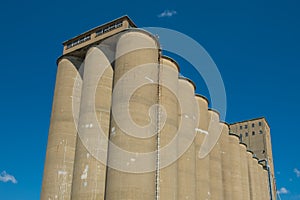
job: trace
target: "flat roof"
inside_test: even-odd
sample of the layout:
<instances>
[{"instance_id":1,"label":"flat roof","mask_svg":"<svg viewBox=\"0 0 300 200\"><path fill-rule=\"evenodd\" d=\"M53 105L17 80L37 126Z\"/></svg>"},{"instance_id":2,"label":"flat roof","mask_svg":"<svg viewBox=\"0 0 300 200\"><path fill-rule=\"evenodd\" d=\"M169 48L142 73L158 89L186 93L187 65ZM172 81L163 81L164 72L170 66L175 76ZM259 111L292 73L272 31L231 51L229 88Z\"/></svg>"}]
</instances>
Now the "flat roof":
<instances>
[{"instance_id":1,"label":"flat roof","mask_svg":"<svg viewBox=\"0 0 300 200\"><path fill-rule=\"evenodd\" d=\"M98 26L89 30L74 37L63 42L62 44L65 45L70 42L72 42L72 41L82 37L82 36L90 34L94 32L99 29L106 27L107 25L112 24L119 21L123 20L127 20L130 25L131 26L135 28L137 27L133 21L126 15L122 16L118 18L104 24Z\"/></svg>"},{"instance_id":2,"label":"flat roof","mask_svg":"<svg viewBox=\"0 0 300 200\"><path fill-rule=\"evenodd\" d=\"M269 124L265 117L256 117L258 118L254 118L246 120L236 122L232 123L230 123L230 125L234 125L247 122L260 120L264 120L268 126L270 128Z\"/></svg>"}]
</instances>

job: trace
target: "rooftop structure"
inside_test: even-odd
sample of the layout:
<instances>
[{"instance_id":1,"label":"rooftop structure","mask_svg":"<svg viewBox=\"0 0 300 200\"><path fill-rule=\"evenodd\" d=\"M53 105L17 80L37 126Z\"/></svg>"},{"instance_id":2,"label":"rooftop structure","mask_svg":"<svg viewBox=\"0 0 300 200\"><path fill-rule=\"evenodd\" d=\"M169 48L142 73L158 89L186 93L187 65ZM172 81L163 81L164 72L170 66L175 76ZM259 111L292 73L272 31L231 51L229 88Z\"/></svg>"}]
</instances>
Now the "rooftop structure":
<instances>
[{"instance_id":1,"label":"rooftop structure","mask_svg":"<svg viewBox=\"0 0 300 200\"><path fill-rule=\"evenodd\" d=\"M132 20L127 16L124 16L104 24L96 27L83 33L68 40L64 42L63 43L64 48L63 49L63 55L69 54L69 53L96 43L115 34L132 27L136 29L136 26Z\"/></svg>"}]
</instances>

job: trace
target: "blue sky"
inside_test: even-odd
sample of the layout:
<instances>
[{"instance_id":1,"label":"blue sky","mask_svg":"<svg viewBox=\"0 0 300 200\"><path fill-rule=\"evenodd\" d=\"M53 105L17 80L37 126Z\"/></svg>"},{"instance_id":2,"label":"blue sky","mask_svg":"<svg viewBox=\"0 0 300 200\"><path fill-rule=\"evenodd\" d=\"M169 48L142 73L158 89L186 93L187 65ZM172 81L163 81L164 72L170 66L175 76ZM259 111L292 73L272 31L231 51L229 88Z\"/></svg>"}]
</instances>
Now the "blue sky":
<instances>
[{"instance_id":1,"label":"blue sky","mask_svg":"<svg viewBox=\"0 0 300 200\"><path fill-rule=\"evenodd\" d=\"M278 190L282 191L281 200L293 200L300 199L300 158L298 149L300 138L298 129L300 106L300 79L300 2L296 0L281 1L277 0L197 1L184 0L164 1L108 1L103 6L103 1L88 0L84 1L57 1L38 1L34 0L22 1L10 0L1 3L0 12L0 18L1 30L0 34L1 46L0 51L2 76L0 82L1 99L0 164L0 199L9 200L30 200L39 199L47 139L56 70L56 60L62 53L62 42L89 29L126 14L140 27L153 26L173 29L181 32L193 38L203 46L215 61L221 73L225 85L227 97L227 111L226 122L233 122L256 117L265 116L271 127L273 151ZM196 77L190 67L182 60L181 65L182 74L194 80L198 87L197 92L207 95L206 87L202 81Z\"/></svg>"}]
</instances>

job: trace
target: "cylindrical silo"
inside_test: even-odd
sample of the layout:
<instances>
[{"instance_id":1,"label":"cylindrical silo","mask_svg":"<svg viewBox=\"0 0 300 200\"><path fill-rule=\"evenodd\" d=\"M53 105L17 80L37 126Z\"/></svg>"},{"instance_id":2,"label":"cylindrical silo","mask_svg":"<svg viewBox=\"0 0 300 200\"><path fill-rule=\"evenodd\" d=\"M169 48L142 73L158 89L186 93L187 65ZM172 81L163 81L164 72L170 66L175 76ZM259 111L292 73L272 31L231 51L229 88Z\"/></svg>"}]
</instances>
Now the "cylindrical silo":
<instances>
[{"instance_id":1,"label":"cylindrical silo","mask_svg":"<svg viewBox=\"0 0 300 200\"><path fill-rule=\"evenodd\" d=\"M81 88L82 83L81 78L77 70L81 64L80 60L74 57L66 57L59 60L58 65L55 90L54 94L51 119L47 147L43 181L42 186L41 199L45 200L52 199L71 199L71 190L76 140L77 132L74 118L78 117L78 109L73 112L72 101L80 104Z\"/></svg>"},{"instance_id":2,"label":"cylindrical silo","mask_svg":"<svg viewBox=\"0 0 300 200\"><path fill-rule=\"evenodd\" d=\"M210 195L209 186L209 155L208 155L203 158L199 156L200 149L202 146L205 137L207 137L208 133L208 100L204 97L200 95L196 95L196 99L198 103L199 117L198 128L196 129L195 146L196 171L196 200L209 199Z\"/></svg>"},{"instance_id":3,"label":"cylindrical silo","mask_svg":"<svg viewBox=\"0 0 300 200\"><path fill-rule=\"evenodd\" d=\"M159 157L160 169L158 170L159 176L159 199L177 199L177 165L176 158L172 159L172 156L176 156L177 152L176 137L178 129L178 98L177 100L178 92L178 72L179 68L176 62L170 58L163 56L160 60L161 65L160 66L160 105L163 106L165 113L165 122L162 126L162 130L159 133Z\"/></svg>"},{"instance_id":4,"label":"cylindrical silo","mask_svg":"<svg viewBox=\"0 0 300 200\"><path fill-rule=\"evenodd\" d=\"M269 184L268 173L267 169L264 169L263 172L263 176L264 188L263 188L265 195L265 199L269 200L270 198L270 192L269 188L270 190L269 186L270 188Z\"/></svg>"},{"instance_id":5,"label":"cylindrical silo","mask_svg":"<svg viewBox=\"0 0 300 200\"><path fill-rule=\"evenodd\" d=\"M258 182L257 184L259 188L258 192L260 199L265 199L264 186L265 185L263 177L263 169L264 171L262 163L257 163L257 172Z\"/></svg>"},{"instance_id":6,"label":"cylindrical silo","mask_svg":"<svg viewBox=\"0 0 300 200\"><path fill-rule=\"evenodd\" d=\"M239 136L238 136L234 134L230 133L229 139L230 151L231 154L230 157L232 167L231 170L231 175L232 195L232 199L234 200L238 200L243 198L242 191L242 184L241 169L240 165L241 165L240 155L240 151Z\"/></svg>"},{"instance_id":7,"label":"cylindrical silo","mask_svg":"<svg viewBox=\"0 0 300 200\"><path fill-rule=\"evenodd\" d=\"M254 189L256 194L257 200L258 200L262 199L261 188L260 182L261 180L259 172L261 166L260 165L259 163L258 165L258 158L254 156L253 158L253 162L254 176Z\"/></svg>"},{"instance_id":8,"label":"cylindrical silo","mask_svg":"<svg viewBox=\"0 0 300 200\"><path fill-rule=\"evenodd\" d=\"M210 199L214 200L218 200L223 199L223 195L222 174L222 169L221 156L220 139L219 137L215 138L218 140L215 144L212 149L209 153L209 172L210 182L209 180L210 186L210 195L211 193ZM209 110L208 112L209 122L208 137L210 137L210 135L218 135L220 132L222 127L219 121L219 113L213 110ZM214 142L216 141L211 141Z\"/></svg>"},{"instance_id":9,"label":"cylindrical silo","mask_svg":"<svg viewBox=\"0 0 300 200\"><path fill-rule=\"evenodd\" d=\"M265 171L263 167L263 163L260 162L259 165L258 173L260 178L259 185L260 183L261 195L261 199L267 199L268 190L267 192L266 188L267 188L266 186L264 172Z\"/></svg>"},{"instance_id":10,"label":"cylindrical silo","mask_svg":"<svg viewBox=\"0 0 300 200\"><path fill-rule=\"evenodd\" d=\"M222 169L222 175L223 195L223 199L226 200L232 200L232 194L231 175L231 171L232 167L231 162L231 156L229 138L229 125L225 123L221 123L222 129L222 133L220 139L220 149L221 153Z\"/></svg>"},{"instance_id":11,"label":"cylindrical silo","mask_svg":"<svg viewBox=\"0 0 300 200\"><path fill-rule=\"evenodd\" d=\"M240 158L241 166L240 164L241 169L242 187L243 200L250 200L249 182L248 170L247 151L247 145L243 143L240 143Z\"/></svg>"},{"instance_id":12,"label":"cylindrical silo","mask_svg":"<svg viewBox=\"0 0 300 200\"><path fill-rule=\"evenodd\" d=\"M105 193L106 167L108 140L112 88L113 70L105 54L98 47L92 47L87 53L85 60L84 68L82 92L79 121L79 131L76 148L74 173L72 189L72 200L81 199L104 199Z\"/></svg>"},{"instance_id":13,"label":"cylindrical silo","mask_svg":"<svg viewBox=\"0 0 300 200\"><path fill-rule=\"evenodd\" d=\"M192 200L196 198L196 186L195 167L196 163L195 156L195 143L194 145L195 130L198 123L198 118L196 118L198 107L194 94L195 87L193 83L188 79L180 78L178 88L178 95L180 99L179 117L180 119L178 138L178 147L177 152L178 154L183 153L179 158L177 164L178 162L178 199L188 199Z\"/></svg>"},{"instance_id":14,"label":"cylindrical silo","mask_svg":"<svg viewBox=\"0 0 300 200\"><path fill-rule=\"evenodd\" d=\"M159 103L159 90L157 82L159 77L159 49L158 44L153 36L143 31L131 29L120 36L116 46L116 56L114 72L114 84L112 102L112 114L110 140L108 158L107 184L106 187L106 199L112 200L127 199L136 199L153 200L157 194L157 170L155 169L157 164L157 150L158 146L156 133L158 125L158 118L159 112L156 105ZM141 159L147 160L141 163Z\"/></svg>"},{"instance_id":15,"label":"cylindrical silo","mask_svg":"<svg viewBox=\"0 0 300 200\"><path fill-rule=\"evenodd\" d=\"M253 160L253 152L249 150L247 150L247 155L248 171L249 186L250 198L251 200L255 200L258 199L257 194L255 188L256 187L255 184L255 169L254 165L255 167Z\"/></svg>"}]
</instances>

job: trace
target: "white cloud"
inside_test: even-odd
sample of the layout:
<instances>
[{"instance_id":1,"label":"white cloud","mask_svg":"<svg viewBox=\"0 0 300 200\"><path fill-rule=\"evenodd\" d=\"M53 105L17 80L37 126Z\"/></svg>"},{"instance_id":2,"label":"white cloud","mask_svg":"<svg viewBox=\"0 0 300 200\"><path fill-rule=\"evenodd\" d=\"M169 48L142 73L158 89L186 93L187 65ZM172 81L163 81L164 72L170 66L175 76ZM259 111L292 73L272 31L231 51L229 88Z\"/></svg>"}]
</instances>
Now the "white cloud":
<instances>
[{"instance_id":1,"label":"white cloud","mask_svg":"<svg viewBox=\"0 0 300 200\"><path fill-rule=\"evenodd\" d=\"M289 192L285 187L281 187L278 191L277 189L277 193L280 194L288 194Z\"/></svg>"},{"instance_id":2,"label":"white cloud","mask_svg":"<svg viewBox=\"0 0 300 200\"><path fill-rule=\"evenodd\" d=\"M299 171L296 167L294 170L294 172L295 172L297 177L300 177L300 169Z\"/></svg>"},{"instance_id":3,"label":"white cloud","mask_svg":"<svg viewBox=\"0 0 300 200\"><path fill-rule=\"evenodd\" d=\"M177 14L177 11L173 10L165 10L157 16L160 18L165 17L172 17L172 16Z\"/></svg>"},{"instance_id":4,"label":"white cloud","mask_svg":"<svg viewBox=\"0 0 300 200\"><path fill-rule=\"evenodd\" d=\"M5 172L7 171L3 171L2 173L1 171L0 177L0 181L3 182L9 182L10 181L15 184L17 183L17 181L14 176L7 173Z\"/></svg>"}]
</instances>

